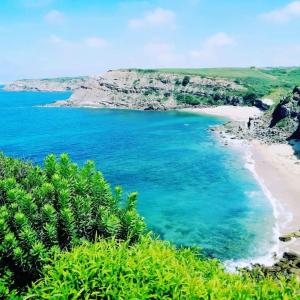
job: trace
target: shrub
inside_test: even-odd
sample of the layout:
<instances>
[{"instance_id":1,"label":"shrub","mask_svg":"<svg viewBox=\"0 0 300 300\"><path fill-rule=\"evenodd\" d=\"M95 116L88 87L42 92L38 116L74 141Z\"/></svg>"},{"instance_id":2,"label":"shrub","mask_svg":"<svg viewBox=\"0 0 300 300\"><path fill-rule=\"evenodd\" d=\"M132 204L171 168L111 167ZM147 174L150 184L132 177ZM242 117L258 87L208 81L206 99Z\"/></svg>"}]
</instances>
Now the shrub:
<instances>
[{"instance_id":1,"label":"shrub","mask_svg":"<svg viewBox=\"0 0 300 300\"><path fill-rule=\"evenodd\" d=\"M212 96L201 97L186 93L179 93L175 95L176 101L179 102L194 106L196 105L205 104L212 105L216 103L212 97Z\"/></svg>"},{"instance_id":2,"label":"shrub","mask_svg":"<svg viewBox=\"0 0 300 300\"><path fill-rule=\"evenodd\" d=\"M256 99L257 100L258 98L256 94L252 92L248 92L248 94L247 92L245 96L244 94L243 100L244 98L244 102L245 104L254 105Z\"/></svg>"},{"instance_id":3,"label":"shrub","mask_svg":"<svg viewBox=\"0 0 300 300\"><path fill-rule=\"evenodd\" d=\"M144 222L135 210L137 194L134 193L128 196L127 203L121 206L121 189L117 187L114 195L100 172L96 171L93 163L89 161L81 168L71 162L66 154L61 155L58 161L53 154L46 157L43 168L6 157L1 153L0 158L0 263L0 292L4 293L9 286L21 287L39 277L42 267L57 253L62 250L68 250L75 246L80 244L85 240L94 241L96 237L114 237L118 239L133 242L139 239L145 228Z\"/></svg>"},{"instance_id":4,"label":"shrub","mask_svg":"<svg viewBox=\"0 0 300 300\"><path fill-rule=\"evenodd\" d=\"M200 98L197 97L189 94L184 94L180 93L182 94L177 94L176 96L176 100L179 102L191 105L199 105L201 103Z\"/></svg>"},{"instance_id":5,"label":"shrub","mask_svg":"<svg viewBox=\"0 0 300 300\"><path fill-rule=\"evenodd\" d=\"M190 80L190 76L184 76L182 83L182 86L187 86L189 84Z\"/></svg>"},{"instance_id":6,"label":"shrub","mask_svg":"<svg viewBox=\"0 0 300 300\"><path fill-rule=\"evenodd\" d=\"M44 278L29 290L25 299L235 299L296 299L299 295L299 285L293 277L290 282L282 278L275 280L265 276L258 281L245 274L229 274L224 271L218 261L199 258L192 251L187 249L177 250L167 242L153 241L146 236L138 243L131 247L126 243L119 243L113 240L104 241L94 244L89 244L81 246L68 253L64 253L55 259L54 264L44 269Z\"/></svg>"}]
</instances>

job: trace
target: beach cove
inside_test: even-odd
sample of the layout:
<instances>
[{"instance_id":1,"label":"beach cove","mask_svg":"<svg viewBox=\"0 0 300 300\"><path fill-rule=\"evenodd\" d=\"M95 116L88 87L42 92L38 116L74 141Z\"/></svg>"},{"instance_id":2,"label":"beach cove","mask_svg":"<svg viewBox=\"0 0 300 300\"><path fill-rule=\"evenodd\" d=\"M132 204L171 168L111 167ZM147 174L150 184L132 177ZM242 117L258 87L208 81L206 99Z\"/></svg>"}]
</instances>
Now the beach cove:
<instances>
[{"instance_id":1,"label":"beach cove","mask_svg":"<svg viewBox=\"0 0 300 300\"><path fill-rule=\"evenodd\" d=\"M279 256L286 251L293 251L300 254L300 240L292 237L291 241L283 242L279 240L279 236L285 236L299 231L300 225L299 221L300 217L300 187L299 183L300 175L300 161L295 152L299 149L299 142L291 142L291 144L267 144L257 140L248 141L246 140L237 140L233 137L224 135L221 138L230 146L235 145L239 145L247 155L248 159L248 165L254 176L261 186L273 207L273 212L276 219L276 224L274 228L275 237L279 246L273 248ZM259 109L252 107L220 106L219 107L188 109L183 110L202 115L213 115L226 118L228 120L235 122L240 122L243 126L247 126L248 119L258 117L263 114ZM265 264L265 260L261 261L257 261Z\"/></svg>"},{"instance_id":2,"label":"beach cove","mask_svg":"<svg viewBox=\"0 0 300 300\"><path fill-rule=\"evenodd\" d=\"M112 185L122 185L125 193L132 191L139 191L138 209L144 216L149 227L162 238L174 242L178 245L195 246L203 247L203 251L209 255L224 260L250 260L254 257L265 257L270 255L270 251L276 244L273 233L274 219L271 206L260 187L249 170L245 167L243 157L221 144L217 138L210 132L209 127L224 123L223 119L207 116L201 117L187 113L175 112L147 112L137 111L59 108L45 108L36 106L49 103L55 100L69 97L69 93L58 93L2 92L1 98L2 116L2 128L6 129L1 134L1 150L8 155L32 160L36 163L42 163L42 159L46 154L68 152L73 159L80 164L89 159L95 160L98 167Z\"/></svg>"}]
</instances>

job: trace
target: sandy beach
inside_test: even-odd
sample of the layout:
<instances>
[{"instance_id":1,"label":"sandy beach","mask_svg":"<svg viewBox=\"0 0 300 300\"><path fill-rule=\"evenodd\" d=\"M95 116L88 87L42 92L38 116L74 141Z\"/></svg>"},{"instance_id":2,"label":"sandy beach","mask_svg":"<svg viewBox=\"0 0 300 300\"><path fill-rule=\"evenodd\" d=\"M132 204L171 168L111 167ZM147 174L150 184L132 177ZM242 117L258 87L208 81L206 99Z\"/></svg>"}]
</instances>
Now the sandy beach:
<instances>
[{"instance_id":1,"label":"sandy beach","mask_svg":"<svg viewBox=\"0 0 300 300\"><path fill-rule=\"evenodd\" d=\"M284 235L296 231L300 229L300 160L295 155L295 148L288 144L276 144L268 145L256 140L249 143L250 149L254 163L254 169L260 181L269 193L272 198L278 224L279 234ZM185 109L184 111L200 114L208 114L223 117L238 122L247 122L250 117L255 117L263 114L260 110L254 107L221 106L217 107L205 108ZM289 250L300 253L300 238L294 239L289 242L279 242L279 254L284 251ZM300 152L300 142L296 145Z\"/></svg>"},{"instance_id":2,"label":"sandy beach","mask_svg":"<svg viewBox=\"0 0 300 300\"><path fill-rule=\"evenodd\" d=\"M296 231L300 229L300 161L294 154L292 146L285 144L274 144L270 145L262 144L257 141L251 142L251 148L255 165L255 171L266 187L271 193L277 203L278 223L280 236ZM280 242L280 251L287 250L291 250L300 253L300 238L287 242Z\"/></svg>"},{"instance_id":3,"label":"sandy beach","mask_svg":"<svg viewBox=\"0 0 300 300\"><path fill-rule=\"evenodd\" d=\"M221 106L214 107L198 108L189 108L183 109L180 111L190 112L200 114L212 115L227 118L233 121L242 122L247 122L249 119L249 117L257 117L261 115L262 115L262 111L255 107L237 106L223 105Z\"/></svg>"}]
</instances>

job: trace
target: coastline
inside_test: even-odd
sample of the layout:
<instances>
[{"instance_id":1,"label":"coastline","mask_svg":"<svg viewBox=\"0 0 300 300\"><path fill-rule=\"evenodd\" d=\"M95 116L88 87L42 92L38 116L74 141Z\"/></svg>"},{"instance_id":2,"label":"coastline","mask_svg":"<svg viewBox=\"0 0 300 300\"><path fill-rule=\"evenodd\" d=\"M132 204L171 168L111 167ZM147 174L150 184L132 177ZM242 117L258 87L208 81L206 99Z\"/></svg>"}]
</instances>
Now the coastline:
<instances>
[{"instance_id":1,"label":"coastline","mask_svg":"<svg viewBox=\"0 0 300 300\"><path fill-rule=\"evenodd\" d=\"M212 115L220 117L223 117L232 121L239 122L247 122L249 119L249 117L257 117L263 114L263 112L258 108L256 107L238 106L222 105L220 106L211 107L197 108L189 108L179 109L181 110L179 111L188 112L205 115Z\"/></svg>"},{"instance_id":2,"label":"coastline","mask_svg":"<svg viewBox=\"0 0 300 300\"><path fill-rule=\"evenodd\" d=\"M264 193L272 204L274 216L276 220L274 231L275 238L277 243L270 253L276 251L277 257L286 251L293 251L300 254L300 238L294 238L290 241L286 242L279 241L279 236L286 235L299 230L300 226L300 185L299 181L300 177L300 160L294 155L294 151L291 145L287 144L265 144L258 140L247 141L245 149L247 158L246 160L247 167L251 172L260 185ZM198 114L207 114L225 118L238 123L246 123L250 117L255 117L263 113L256 108L252 107L221 106L217 107L207 108L183 109L182 111ZM225 144L230 144L230 136ZM272 263L269 258L267 263ZM256 258L250 263L256 262ZM245 143L245 139L240 141Z\"/></svg>"},{"instance_id":3,"label":"coastline","mask_svg":"<svg viewBox=\"0 0 300 300\"><path fill-rule=\"evenodd\" d=\"M263 144L257 141L250 142L251 150L255 164L255 170L258 176L262 181L264 186L270 191L272 196L276 199L276 217L278 224L278 229L281 236L300 230L300 186L299 182L300 176L300 161L294 156L293 149L289 144L273 144L269 145ZM290 242L279 242L279 252L288 251L293 251L300 254L300 239L293 238Z\"/></svg>"}]
</instances>

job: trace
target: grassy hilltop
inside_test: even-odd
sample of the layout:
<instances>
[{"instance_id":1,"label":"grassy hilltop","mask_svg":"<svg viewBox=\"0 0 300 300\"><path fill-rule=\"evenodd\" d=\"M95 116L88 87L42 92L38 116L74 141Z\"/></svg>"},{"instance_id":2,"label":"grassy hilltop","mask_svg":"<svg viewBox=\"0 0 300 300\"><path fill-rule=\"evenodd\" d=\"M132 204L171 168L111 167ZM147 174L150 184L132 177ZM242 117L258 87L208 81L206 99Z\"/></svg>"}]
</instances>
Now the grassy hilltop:
<instances>
[{"instance_id":1,"label":"grassy hilltop","mask_svg":"<svg viewBox=\"0 0 300 300\"><path fill-rule=\"evenodd\" d=\"M247 88L249 92L253 92L259 97L269 98L277 102L279 101L280 97L284 95L300 83L300 67L294 67L258 68L252 67L250 68L201 68L197 69L193 68L176 68L150 69L138 69L139 72L147 72L170 73L194 76L217 78L224 78L235 82Z\"/></svg>"}]
</instances>

